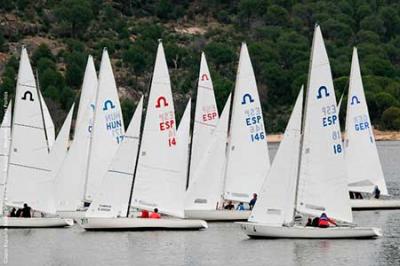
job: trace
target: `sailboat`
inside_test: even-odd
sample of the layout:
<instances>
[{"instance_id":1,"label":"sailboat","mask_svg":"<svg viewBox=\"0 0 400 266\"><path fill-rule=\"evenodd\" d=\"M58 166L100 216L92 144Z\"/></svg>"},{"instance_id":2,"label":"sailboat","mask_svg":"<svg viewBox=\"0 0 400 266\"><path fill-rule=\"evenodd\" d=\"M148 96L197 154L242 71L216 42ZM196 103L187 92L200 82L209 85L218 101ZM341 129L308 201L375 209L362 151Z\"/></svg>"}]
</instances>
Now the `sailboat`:
<instances>
[{"instance_id":1,"label":"sailboat","mask_svg":"<svg viewBox=\"0 0 400 266\"><path fill-rule=\"evenodd\" d=\"M368 194L372 194L375 187L377 185L383 196L389 196L384 176L377 149L364 92L358 56L356 47L353 52L351 71L350 76L349 93L347 105L346 127L345 148L345 156L347 168L347 172L350 192L358 192ZM353 199L350 201L353 209L387 209L400 208L400 200L393 200L385 198L381 199Z\"/></svg>"},{"instance_id":2,"label":"sailboat","mask_svg":"<svg viewBox=\"0 0 400 266\"><path fill-rule=\"evenodd\" d=\"M348 195L346 171L335 94L329 61L324 44L320 27L316 26L314 33L306 98L305 109L303 113L303 127L301 135L302 101L303 97L301 91L286 130L284 139L281 143L273 164L265 180L258 200L248 222L239 223L242 230L250 237L279 238L373 238L381 235L380 229L368 227L358 227L353 224L351 209ZM318 217L324 212L337 221L338 226L325 228L298 225L295 220L295 216Z\"/></svg>"},{"instance_id":3,"label":"sailboat","mask_svg":"<svg viewBox=\"0 0 400 266\"><path fill-rule=\"evenodd\" d=\"M33 209L49 215L55 215L55 201L49 186L44 184L48 182L51 170L48 161L49 157L48 144L46 139L44 115L39 91L37 87L26 49L22 48L20 63L17 82L14 110L11 127L11 139L9 157L7 171L2 198L3 204L14 207L20 207L25 203L29 203ZM0 227L63 227L72 225L73 221L69 219L62 219L57 217L26 218L8 217L3 211L3 216L0 220Z\"/></svg>"},{"instance_id":4,"label":"sailboat","mask_svg":"<svg viewBox=\"0 0 400 266\"><path fill-rule=\"evenodd\" d=\"M92 56L89 56L87 63L79 102L79 106L75 126L74 137L67 154L64 159L61 166L57 172L55 181L56 185L56 205L57 213L63 217L83 217L85 209L83 205L84 184L85 182L87 171L91 134L93 126L93 120L95 105L96 95L98 84L97 76Z\"/></svg>"},{"instance_id":5,"label":"sailboat","mask_svg":"<svg viewBox=\"0 0 400 266\"><path fill-rule=\"evenodd\" d=\"M186 109L181 122L182 127L176 133L175 115L169 75L162 44L160 41L158 48L152 82L149 95L149 99L136 168L132 193L130 201L124 201L125 209L131 206L139 209L152 211L156 207L164 215L181 218L183 217L183 202L185 190L187 165L181 163L187 161L189 140L188 133L190 126L190 105ZM121 230L140 229L197 229L206 228L207 224L203 221L178 219L167 217L160 219L128 218L118 218L113 217L104 219L97 217L87 217L80 220L81 226L87 230L110 230L117 229ZM91 212L86 216L92 216Z\"/></svg>"},{"instance_id":6,"label":"sailboat","mask_svg":"<svg viewBox=\"0 0 400 266\"><path fill-rule=\"evenodd\" d=\"M196 100L195 116L194 120L192 141L191 146L189 181L188 186L193 178L199 163L206 152L213 134L216 128L219 118L214 92L213 85L211 77L204 52L201 55L201 59Z\"/></svg>"},{"instance_id":7,"label":"sailboat","mask_svg":"<svg viewBox=\"0 0 400 266\"><path fill-rule=\"evenodd\" d=\"M250 216L250 211L222 211L223 201L250 202L253 194L258 192L262 184L263 177L269 168L269 154L261 106L256 81L247 46L244 42L241 49L234 94L229 139L224 130L228 131L229 115L229 108L224 119L220 118L216 127L220 126L218 136L211 136L214 140L218 139L219 143L213 143L214 147L208 147L207 154L203 154L203 164L193 171L193 175L197 175L196 180L189 184L186 211L186 218L199 218L209 220L245 220ZM221 184L214 189L210 189L210 171L215 173L213 183ZM225 142L228 142L227 153L225 149ZM223 170L220 169L223 164Z\"/></svg>"}]
</instances>

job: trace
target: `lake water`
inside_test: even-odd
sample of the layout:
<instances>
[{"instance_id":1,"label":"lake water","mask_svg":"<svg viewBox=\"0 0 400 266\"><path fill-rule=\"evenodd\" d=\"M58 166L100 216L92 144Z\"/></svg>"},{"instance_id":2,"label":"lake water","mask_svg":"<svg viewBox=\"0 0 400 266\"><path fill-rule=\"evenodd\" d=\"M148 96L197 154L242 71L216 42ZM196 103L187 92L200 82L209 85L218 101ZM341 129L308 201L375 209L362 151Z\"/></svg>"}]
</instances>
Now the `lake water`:
<instances>
[{"instance_id":1,"label":"lake water","mask_svg":"<svg viewBox=\"0 0 400 266\"><path fill-rule=\"evenodd\" d=\"M132 232L85 232L77 226L66 229L20 229L8 230L8 246L0 252L1 264L6 254L8 258L8 265L227 265L232 266L241 265L332 265L336 266L343 265L350 266L363 265L400 265L400 210L376 211L354 212L354 221L360 225L377 226L383 229L384 237L374 240L252 240L242 233L237 225L233 223L209 223L208 230L179 232L167 231ZM390 193L400 198L400 142L379 142L378 146L381 159ZM4 230L0 230L0 248L4 242ZM272 156L276 151L278 145L270 145Z\"/></svg>"}]
</instances>

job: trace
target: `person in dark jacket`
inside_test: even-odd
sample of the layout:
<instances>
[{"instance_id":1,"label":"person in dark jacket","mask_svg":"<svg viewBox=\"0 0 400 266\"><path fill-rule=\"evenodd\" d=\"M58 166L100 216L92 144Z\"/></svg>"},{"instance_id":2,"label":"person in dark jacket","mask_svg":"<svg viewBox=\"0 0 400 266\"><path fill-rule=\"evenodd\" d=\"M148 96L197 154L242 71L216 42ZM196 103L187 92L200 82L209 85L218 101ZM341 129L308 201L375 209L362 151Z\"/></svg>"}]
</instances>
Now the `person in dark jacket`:
<instances>
[{"instance_id":1,"label":"person in dark jacket","mask_svg":"<svg viewBox=\"0 0 400 266\"><path fill-rule=\"evenodd\" d=\"M255 193L253 193L253 197L249 203L250 209L251 211L256 203L257 199L257 194Z\"/></svg>"},{"instance_id":2,"label":"person in dark jacket","mask_svg":"<svg viewBox=\"0 0 400 266\"><path fill-rule=\"evenodd\" d=\"M31 218L32 216L32 208L27 205L29 204L25 203L24 202L24 206L22 210L22 217L27 218Z\"/></svg>"}]
</instances>

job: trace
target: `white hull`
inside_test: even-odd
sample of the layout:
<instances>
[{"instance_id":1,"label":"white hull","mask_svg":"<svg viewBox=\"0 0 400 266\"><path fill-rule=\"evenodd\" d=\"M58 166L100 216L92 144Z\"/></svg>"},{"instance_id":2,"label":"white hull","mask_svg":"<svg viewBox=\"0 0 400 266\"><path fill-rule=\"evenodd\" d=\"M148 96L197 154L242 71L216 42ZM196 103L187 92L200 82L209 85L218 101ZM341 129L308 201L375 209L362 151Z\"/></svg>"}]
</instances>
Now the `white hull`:
<instances>
[{"instance_id":1,"label":"white hull","mask_svg":"<svg viewBox=\"0 0 400 266\"><path fill-rule=\"evenodd\" d=\"M350 199L351 205L353 210L365 210L384 209L400 209L400 200L382 199L352 199L351 201Z\"/></svg>"},{"instance_id":2,"label":"white hull","mask_svg":"<svg viewBox=\"0 0 400 266\"><path fill-rule=\"evenodd\" d=\"M207 222L200 220L190 220L167 218L156 219L144 218L96 218L88 217L86 218L82 218L77 220L80 226L86 230L158 230L190 230L188 229L195 230L208 228Z\"/></svg>"},{"instance_id":3,"label":"white hull","mask_svg":"<svg viewBox=\"0 0 400 266\"><path fill-rule=\"evenodd\" d=\"M235 221L246 220L250 217L251 211L247 211L225 210L185 210L185 218L188 219L200 219L208 221Z\"/></svg>"},{"instance_id":4,"label":"white hull","mask_svg":"<svg viewBox=\"0 0 400 266\"><path fill-rule=\"evenodd\" d=\"M62 218L66 218L75 219L73 220L79 219L85 217L86 213L86 211L58 211L56 212L57 216L58 216Z\"/></svg>"},{"instance_id":5,"label":"white hull","mask_svg":"<svg viewBox=\"0 0 400 266\"><path fill-rule=\"evenodd\" d=\"M255 238L288 238L311 239L339 239L350 238L348 239L357 238L376 238L382 235L380 228L366 227L332 227L326 228L310 227L296 226L290 227L286 227L270 226L262 224L246 222L239 222L240 226L243 231L250 237Z\"/></svg>"},{"instance_id":6,"label":"white hull","mask_svg":"<svg viewBox=\"0 0 400 266\"><path fill-rule=\"evenodd\" d=\"M0 220L0 228L49 228L66 227L71 226L75 223L72 219L52 218L33 218L1 217Z\"/></svg>"}]
</instances>

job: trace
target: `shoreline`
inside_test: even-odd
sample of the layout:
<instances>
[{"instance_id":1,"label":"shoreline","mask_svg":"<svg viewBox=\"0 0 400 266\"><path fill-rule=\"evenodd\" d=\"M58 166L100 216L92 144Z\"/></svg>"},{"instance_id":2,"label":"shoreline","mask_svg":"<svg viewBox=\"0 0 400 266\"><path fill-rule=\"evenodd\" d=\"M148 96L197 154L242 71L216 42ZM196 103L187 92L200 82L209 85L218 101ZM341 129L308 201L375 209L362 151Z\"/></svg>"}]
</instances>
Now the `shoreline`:
<instances>
[{"instance_id":1,"label":"shoreline","mask_svg":"<svg viewBox=\"0 0 400 266\"><path fill-rule=\"evenodd\" d=\"M400 141L400 132L398 131L382 131L374 129L373 131L374 131L375 140L378 141ZM282 140L283 136L283 133L279 133L277 134L271 134L267 135L267 141L273 143L278 143Z\"/></svg>"}]
</instances>

